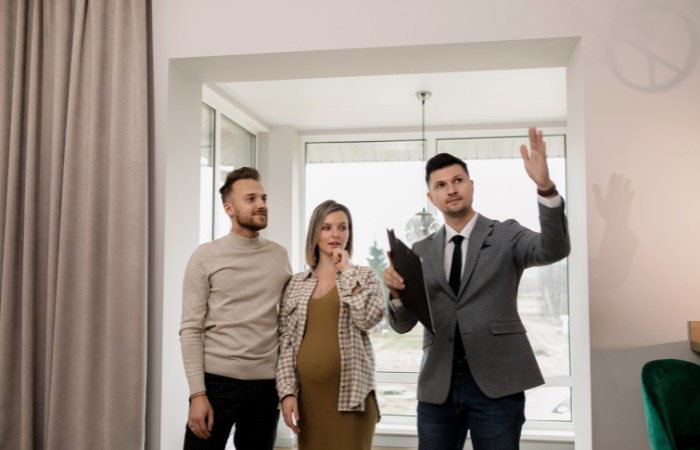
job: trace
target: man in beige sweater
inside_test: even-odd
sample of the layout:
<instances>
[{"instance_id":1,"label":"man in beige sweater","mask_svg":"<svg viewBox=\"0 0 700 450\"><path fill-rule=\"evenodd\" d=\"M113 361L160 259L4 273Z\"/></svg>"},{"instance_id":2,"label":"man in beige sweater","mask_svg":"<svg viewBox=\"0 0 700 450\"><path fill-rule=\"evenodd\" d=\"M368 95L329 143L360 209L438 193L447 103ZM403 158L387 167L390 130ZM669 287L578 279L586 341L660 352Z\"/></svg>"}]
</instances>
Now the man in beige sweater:
<instances>
[{"instance_id":1,"label":"man in beige sweater","mask_svg":"<svg viewBox=\"0 0 700 450\"><path fill-rule=\"evenodd\" d=\"M231 430L235 424L234 443L237 450L272 450L279 416L275 377L278 347L277 312L281 294L292 273L286 249L278 244L260 237L259 231L267 226L266 196L256 169L244 167L230 172L220 191L224 208L232 223L231 232L226 236L200 246L191 256L184 276L182 317L180 336L184 364L190 392L190 404L184 449L211 449L224 450Z\"/></svg>"}]
</instances>

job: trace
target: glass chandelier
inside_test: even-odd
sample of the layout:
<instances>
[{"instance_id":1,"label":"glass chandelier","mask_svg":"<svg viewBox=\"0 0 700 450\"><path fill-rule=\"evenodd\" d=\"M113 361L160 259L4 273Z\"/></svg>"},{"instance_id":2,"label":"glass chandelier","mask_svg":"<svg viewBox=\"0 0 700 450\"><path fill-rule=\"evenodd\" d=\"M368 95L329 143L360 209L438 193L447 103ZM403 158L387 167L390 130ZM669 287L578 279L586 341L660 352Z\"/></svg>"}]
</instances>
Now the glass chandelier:
<instances>
[{"instance_id":1,"label":"glass chandelier","mask_svg":"<svg viewBox=\"0 0 700 450\"><path fill-rule=\"evenodd\" d=\"M423 206L422 210L413 215L408 221L406 225L406 240L411 244L421 240L438 230L440 225L435 216ZM421 102L422 110L422 132L423 160L427 163L427 145L425 135L425 103L431 96L431 92L427 91L420 91L415 94Z\"/></svg>"}]
</instances>

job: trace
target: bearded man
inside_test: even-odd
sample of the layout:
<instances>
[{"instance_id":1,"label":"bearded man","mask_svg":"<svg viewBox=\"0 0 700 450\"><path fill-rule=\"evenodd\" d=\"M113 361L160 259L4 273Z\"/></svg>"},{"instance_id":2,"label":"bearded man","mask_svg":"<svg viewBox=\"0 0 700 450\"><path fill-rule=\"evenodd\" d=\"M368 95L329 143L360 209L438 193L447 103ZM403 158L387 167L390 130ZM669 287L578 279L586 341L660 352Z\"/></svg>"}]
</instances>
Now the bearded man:
<instances>
[{"instance_id":1,"label":"bearded man","mask_svg":"<svg viewBox=\"0 0 700 450\"><path fill-rule=\"evenodd\" d=\"M278 341L277 311L281 293L292 274L286 249L277 243L264 239L258 232L267 226L267 197L260 182L260 175L255 168L243 167L229 173L220 191L224 209L231 220L231 233L221 238L201 245L191 256L184 276L182 317L180 336L184 364L190 392L190 402L184 449L209 449L224 450L233 425L235 448L239 450L273 450L279 414L275 382Z\"/></svg>"}]
</instances>

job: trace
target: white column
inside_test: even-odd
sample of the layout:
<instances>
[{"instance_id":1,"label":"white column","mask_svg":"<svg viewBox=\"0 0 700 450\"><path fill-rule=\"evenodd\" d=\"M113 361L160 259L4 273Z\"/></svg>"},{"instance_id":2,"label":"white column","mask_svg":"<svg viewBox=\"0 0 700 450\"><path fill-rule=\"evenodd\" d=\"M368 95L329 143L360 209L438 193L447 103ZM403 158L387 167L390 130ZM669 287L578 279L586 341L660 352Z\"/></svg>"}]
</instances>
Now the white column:
<instances>
[{"instance_id":1,"label":"white column","mask_svg":"<svg viewBox=\"0 0 700 450\"><path fill-rule=\"evenodd\" d=\"M288 249L293 270L298 271L302 269L301 256L303 249L303 227L301 223L303 219L302 206L302 152L300 148L300 140L297 130L290 126L272 127L271 132L259 135L258 158L258 166L261 172L263 185L268 195L269 219L265 237L281 244Z\"/></svg>"},{"instance_id":2,"label":"white column","mask_svg":"<svg viewBox=\"0 0 700 450\"><path fill-rule=\"evenodd\" d=\"M299 136L297 130L290 126L272 127L269 133L259 133L258 152L258 167L261 173L263 185L268 196L268 226L264 232L265 237L282 245L288 249L293 271L300 271L300 249L303 245L300 227L302 201L301 196L301 167L302 161ZM296 437L280 417L275 447L292 448L296 445Z\"/></svg>"}]
</instances>

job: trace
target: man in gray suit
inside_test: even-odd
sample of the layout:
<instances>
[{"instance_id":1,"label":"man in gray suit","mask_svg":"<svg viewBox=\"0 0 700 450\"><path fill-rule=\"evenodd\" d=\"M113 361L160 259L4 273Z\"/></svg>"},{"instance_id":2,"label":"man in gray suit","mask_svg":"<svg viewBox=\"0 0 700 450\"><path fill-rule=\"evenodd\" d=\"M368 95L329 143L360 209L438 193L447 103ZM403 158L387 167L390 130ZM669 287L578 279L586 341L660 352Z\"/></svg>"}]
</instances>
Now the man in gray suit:
<instances>
[{"instance_id":1,"label":"man in gray suit","mask_svg":"<svg viewBox=\"0 0 700 450\"><path fill-rule=\"evenodd\" d=\"M520 148L526 171L537 187L541 233L537 233L522 226L514 220L494 221L478 214L472 209L473 187L465 162L444 152L430 159L425 167L429 199L443 214L446 225L437 232L414 245L413 250L422 258L424 278L433 314L435 334L425 330L423 342L424 353L418 381L418 434L420 450L462 450L469 430L474 450L501 450L518 449L522 426L524 422L525 390L541 385L544 381L517 310L517 291L522 272L529 267L554 263L569 255L570 245L563 201L549 175L542 132L529 128L530 150L524 145ZM416 325L418 319L402 305L403 278L390 266L385 270L384 281L390 291L389 313L391 328L400 333L407 333Z\"/></svg>"}]
</instances>

